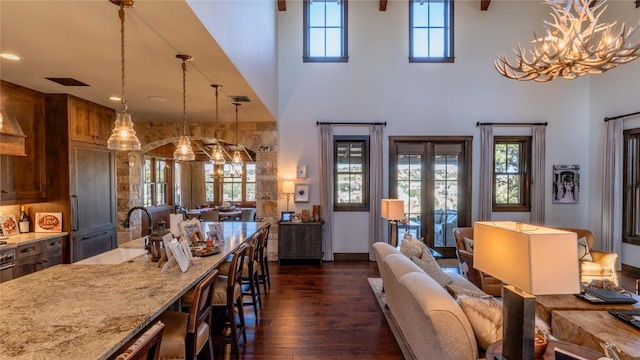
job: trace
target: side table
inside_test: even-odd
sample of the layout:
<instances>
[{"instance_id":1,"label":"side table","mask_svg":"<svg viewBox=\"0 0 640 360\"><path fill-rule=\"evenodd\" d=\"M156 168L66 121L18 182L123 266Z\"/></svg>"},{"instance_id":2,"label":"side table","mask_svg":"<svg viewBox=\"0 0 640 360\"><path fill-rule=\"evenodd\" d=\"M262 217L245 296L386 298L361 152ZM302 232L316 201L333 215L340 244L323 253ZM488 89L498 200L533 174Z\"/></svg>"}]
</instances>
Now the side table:
<instances>
[{"instance_id":1,"label":"side table","mask_svg":"<svg viewBox=\"0 0 640 360\"><path fill-rule=\"evenodd\" d=\"M317 222L296 223L288 222L280 222L278 228L278 260L280 264L284 260L317 260L318 264L322 264L323 250L323 230L324 220Z\"/></svg>"},{"instance_id":2,"label":"side table","mask_svg":"<svg viewBox=\"0 0 640 360\"><path fill-rule=\"evenodd\" d=\"M603 354L582 346L565 342L553 340L548 340L548 345L545 353L543 359L548 360L555 360L555 348L559 348L580 356L590 360L596 360L604 356ZM486 360L502 359L502 340L500 340L490 345L486 351Z\"/></svg>"}]
</instances>

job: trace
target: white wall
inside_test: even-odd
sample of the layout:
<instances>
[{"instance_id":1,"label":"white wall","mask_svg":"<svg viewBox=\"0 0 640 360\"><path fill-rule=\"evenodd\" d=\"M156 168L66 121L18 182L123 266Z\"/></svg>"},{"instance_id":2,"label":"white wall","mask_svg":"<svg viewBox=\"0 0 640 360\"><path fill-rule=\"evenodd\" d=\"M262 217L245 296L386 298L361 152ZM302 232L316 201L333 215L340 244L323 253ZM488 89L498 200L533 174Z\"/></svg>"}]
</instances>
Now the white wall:
<instances>
[{"instance_id":1,"label":"white wall","mask_svg":"<svg viewBox=\"0 0 640 360\"><path fill-rule=\"evenodd\" d=\"M546 217L548 225L575 227L593 226L589 213L600 208L600 203L593 195L599 185L591 175L598 172L593 146L601 147L597 140L602 135L590 126L591 113L590 78L586 77L570 81L558 80L547 83L519 82L501 77L493 68L493 61L498 53L506 53L511 59L512 49L519 43L526 45L531 41L533 29L541 33L542 19L549 19L549 8L538 1L492 1L489 11L479 11L479 1L457 1L455 5L455 64L408 64L408 6L406 1L390 1L386 12L378 11L378 0L349 1L349 63L302 63L302 2L288 0L287 11L278 13L279 71L279 132L280 136L279 173L280 178L294 178L296 164L308 165L311 200L310 204L294 204L294 209L298 211L319 203L319 132L315 121L386 121L384 154L388 154L388 136L417 135L474 135L473 154L473 220L477 216L479 165L479 132L475 122L547 122L547 176ZM368 252L368 213L335 213L334 252ZM553 164L580 165L583 188L588 196L582 196L579 205L551 204L551 168ZM639 73L638 62L625 72L623 84L612 78L608 96L615 97L614 92L638 94ZM610 1L608 12L639 15L632 2ZM616 113L638 107L636 98L636 105L624 100L624 106L611 106L611 112ZM351 127L337 127L336 131L344 134L364 130ZM497 132L524 131L520 128L500 128ZM384 195L388 194L388 176L384 175ZM616 69L599 77L614 77ZM385 159L385 174L388 174L388 159Z\"/></svg>"}]
</instances>

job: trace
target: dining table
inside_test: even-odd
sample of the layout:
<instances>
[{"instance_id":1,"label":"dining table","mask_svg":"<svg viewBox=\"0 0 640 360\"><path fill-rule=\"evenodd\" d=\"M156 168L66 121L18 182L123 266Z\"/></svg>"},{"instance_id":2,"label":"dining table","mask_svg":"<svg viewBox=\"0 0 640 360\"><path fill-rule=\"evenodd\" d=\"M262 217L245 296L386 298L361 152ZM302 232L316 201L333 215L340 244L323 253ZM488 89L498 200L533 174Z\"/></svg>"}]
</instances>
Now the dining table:
<instances>
[{"instance_id":1,"label":"dining table","mask_svg":"<svg viewBox=\"0 0 640 360\"><path fill-rule=\"evenodd\" d=\"M242 215L242 211L244 208L237 207L232 209L221 211L223 210L218 210L219 214L220 221L225 221L229 220L230 221L234 220ZM210 212L216 210L215 208L204 208L200 209L190 209L187 213L189 218L193 218L195 217L199 218L202 213L206 212Z\"/></svg>"},{"instance_id":2,"label":"dining table","mask_svg":"<svg viewBox=\"0 0 640 360\"><path fill-rule=\"evenodd\" d=\"M0 359L110 359L116 356L125 344L136 337L162 313L174 304L190 289L220 264L246 240L252 237L264 224L253 222L224 222L223 227L223 241L220 253L194 260L185 273L176 265L163 272L158 262L152 262L148 253L114 264L61 264L0 284L0 316L3 320L0 329ZM140 238L123 244L116 249L144 249L144 240Z\"/></svg>"}]
</instances>

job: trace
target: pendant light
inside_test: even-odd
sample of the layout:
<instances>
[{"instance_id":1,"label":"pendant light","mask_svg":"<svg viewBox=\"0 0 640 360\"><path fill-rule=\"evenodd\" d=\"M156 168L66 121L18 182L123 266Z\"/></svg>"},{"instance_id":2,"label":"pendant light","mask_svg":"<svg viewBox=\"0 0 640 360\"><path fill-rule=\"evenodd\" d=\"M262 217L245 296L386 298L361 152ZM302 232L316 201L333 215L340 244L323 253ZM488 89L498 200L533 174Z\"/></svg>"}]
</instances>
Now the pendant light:
<instances>
[{"instance_id":1,"label":"pendant light","mask_svg":"<svg viewBox=\"0 0 640 360\"><path fill-rule=\"evenodd\" d=\"M124 45L125 35L124 29L125 15L124 7L134 7L136 3L132 0L109 0L114 4L120 6L119 15L121 26L121 102L123 106L123 110L117 114L117 118L115 122L115 126L108 140L108 149L113 150L120 150L125 151L140 150L141 144L133 128L133 123L129 114L125 96L125 49Z\"/></svg>"},{"instance_id":2,"label":"pendant light","mask_svg":"<svg viewBox=\"0 0 640 360\"><path fill-rule=\"evenodd\" d=\"M212 156L214 161L215 165L224 165L225 163L224 154L219 144L219 126L218 107L218 103L219 89L223 85L215 84L210 85L215 88L216 106L216 128L215 133L216 143L214 147Z\"/></svg>"},{"instance_id":3,"label":"pendant light","mask_svg":"<svg viewBox=\"0 0 640 360\"><path fill-rule=\"evenodd\" d=\"M186 134L186 62L192 60L192 56L181 54L176 55L176 57L182 60L183 90L183 134L180 139L176 150L173 155L174 160L185 161L191 161L195 160L195 153L194 153L189 140Z\"/></svg>"},{"instance_id":4,"label":"pendant light","mask_svg":"<svg viewBox=\"0 0 640 360\"><path fill-rule=\"evenodd\" d=\"M238 138L239 133L238 118L238 108L241 104L234 101L236 120L236 130L235 128L236 134L235 145L236 149L233 153L232 162L235 172L237 176L241 176L242 172L242 163L243 165L241 154L239 150L240 146Z\"/></svg>"}]
</instances>

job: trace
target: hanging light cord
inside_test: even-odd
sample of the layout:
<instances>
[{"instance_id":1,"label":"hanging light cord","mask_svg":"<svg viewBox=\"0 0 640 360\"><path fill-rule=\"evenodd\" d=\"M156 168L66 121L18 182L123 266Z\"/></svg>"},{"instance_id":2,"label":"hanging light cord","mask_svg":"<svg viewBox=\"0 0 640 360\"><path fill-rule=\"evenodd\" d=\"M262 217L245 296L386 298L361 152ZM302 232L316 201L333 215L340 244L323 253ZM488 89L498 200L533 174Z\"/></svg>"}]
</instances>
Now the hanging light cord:
<instances>
[{"instance_id":1,"label":"hanging light cord","mask_svg":"<svg viewBox=\"0 0 640 360\"><path fill-rule=\"evenodd\" d=\"M186 61L187 60L183 59L182 67L183 77L183 135L186 136Z\"/></svg>"},{"instance_id":2,"label":"hanging light cord","mask_svg":"<svg viewBox=\"0 0 640 360\"><path fill-rule=\"evenodd\" d=\"M219 131L219 126L218 107L218 93L219 85L215 86L216 105L216 130L215 134L216 140L218 139ZM217 141L216 142L217 144Z\"/></svg>"},{"instance_id":3,"label":"hanging light cord","mask_svg":"<svg viewBox=\"0 0 640 360\"><path fill-rule=\"evenodd\" d=\"M121 102L124 108L124 112L126 112L128 107L126 103L125 92L125 20L124 1L120 4L119 16L121 23L121 86Z\"/></svg>"}]
</instances>

